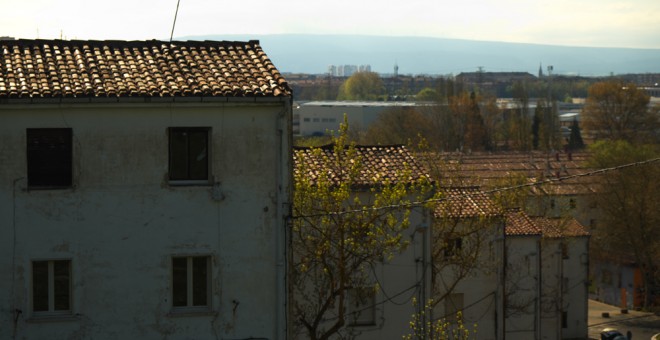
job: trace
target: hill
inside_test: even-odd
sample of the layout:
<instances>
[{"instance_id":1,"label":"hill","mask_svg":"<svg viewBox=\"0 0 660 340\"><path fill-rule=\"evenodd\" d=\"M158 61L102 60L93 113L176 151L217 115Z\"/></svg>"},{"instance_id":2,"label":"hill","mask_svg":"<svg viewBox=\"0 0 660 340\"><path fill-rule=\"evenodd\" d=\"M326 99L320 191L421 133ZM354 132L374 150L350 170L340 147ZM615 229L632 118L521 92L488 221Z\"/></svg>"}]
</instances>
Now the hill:
<instances>
[{"instance_id":1,"label":"hill","mask_svg":"<svg viewBox=\"0 0 660 340\"><path fill-rule=\"evenodd\" d=\"M260 40L261 44L281 72L320 74L327 72L328 65L351 65L370 64L373 72L392 73L394 65L398 64L400 74L457 74L461 72L475 72L479 67L488 72L502 72L517 71L528 72L536 75L541 64L545 74L547 65L553 65L555 74L591 76L601 76L613 74L642 73L660 73L660 49L601 48L561 46L420 37L399 37L352 35L320 35L282 34L278 35L204 35L179 37L178 40Z\"/></svg>"}]
</instances>

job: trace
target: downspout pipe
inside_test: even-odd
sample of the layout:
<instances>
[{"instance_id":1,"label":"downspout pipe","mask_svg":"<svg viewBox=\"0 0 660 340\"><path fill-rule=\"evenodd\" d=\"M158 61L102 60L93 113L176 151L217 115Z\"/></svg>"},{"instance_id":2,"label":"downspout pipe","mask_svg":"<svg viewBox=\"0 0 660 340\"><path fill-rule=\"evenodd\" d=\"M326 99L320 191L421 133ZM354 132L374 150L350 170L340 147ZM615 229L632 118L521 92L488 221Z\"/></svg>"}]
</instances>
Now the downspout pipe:
<instances>
[{"instance_id":1,"label":"downspout pipe","mask_svg":"<svg viewBox=\"0 0 660 340\"><path fill-rule=\"evenodd\" d=\"M291 97L289 101L284 101L284 106L276 120L276 130L279 140L277 151L278 164L277 169L277 216L275 256L276 260L276 339L284 340L288 338L288 308L289 304L288 273L287 259L289 255L289 224L292 213L292 129L291 113L293 98Z\"/></svg>"}]
</instances>

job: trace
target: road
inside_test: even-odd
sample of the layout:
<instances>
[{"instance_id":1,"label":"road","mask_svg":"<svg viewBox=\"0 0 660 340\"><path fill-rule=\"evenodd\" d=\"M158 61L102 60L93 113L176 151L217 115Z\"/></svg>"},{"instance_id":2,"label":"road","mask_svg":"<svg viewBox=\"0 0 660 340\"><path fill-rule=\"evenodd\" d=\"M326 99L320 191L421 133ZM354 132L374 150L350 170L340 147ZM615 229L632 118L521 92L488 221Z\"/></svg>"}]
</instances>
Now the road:
<instances>
[{"instance_id":1,"label":"road","mask_svg":"<svg viewBox=\"0 0 660 340\"><path fill-rule=\"evenodd\" d=\"M599 334L604 328L613 328L625 335L627 331L632 331L632 340L649 340L656 334L660 333L660 316L649 313L634 311L630 311L626 314L622 313L620 308L602 303L594 300L589 300L588 330L590 339L600 339ZM609 314L609 319L601 315L605 312Z\"/></svg>"}]
</instances>

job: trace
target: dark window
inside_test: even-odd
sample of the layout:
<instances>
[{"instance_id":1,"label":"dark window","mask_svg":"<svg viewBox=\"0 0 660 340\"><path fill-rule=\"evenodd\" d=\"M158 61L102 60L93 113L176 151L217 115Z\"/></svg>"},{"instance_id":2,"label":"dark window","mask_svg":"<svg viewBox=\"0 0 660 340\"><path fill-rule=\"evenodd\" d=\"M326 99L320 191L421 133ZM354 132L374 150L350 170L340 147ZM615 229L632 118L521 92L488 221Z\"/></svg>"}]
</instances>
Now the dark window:
<instances>
[{"instance_id":1,"label":"dark window","mask_svg":"<svg viewBox=\"0 0 660 340\"><path fill-rule=\"evenodd\" d=\"M371 287L362 287L349 290L348 295L348 313L349 325L354 326L374 325L376 320L375 315L375 290Z\"/></svg>"},{"instance_id":2,"label":"dark window","mask_svg":"<svg viewBox=\"0 0 660 340\"><path fill-rule=\"evenodd\" d=\"M173 307L210 307L210 258L206 256L196 256L194 257L175 257L172 259L173 273L172 281Z\"/></svg>"},{"instance_id":3,"label":"dark window","mask_svg":"<svg viewBox=\"0 0 660 340\"><path fill-rule=\"evenodd\" d=\"M447 258L460 255L462 248L462 238L458 236L447 233L444 239L444 254L445 258Z\"/></svg>"},{"instance_id":4,"label":"dark window","mask_svg":"<svg viewBox=\"0 0 660 340\"><path fill-rule=\"evenodd\" d=\"M68 128L32 128L26 130L27 142L27 155L28 187L70 187L72 184L72 129Z\"/></svg>"},{"instance_id":5,"label":"dark window","mask_svg":"<svg viewBox=\"0 0 660 340\"><path fill-rule=\"evenodd\" d=\"M32 306L35 313L71 312L71 260L53 260L51 261L34 261L32 264L32 295L33 301Z\"/></svg>"},{"instance_id":6,"label":"dark window","mask_svg":"<svg viewBox=\"0 0 660 340\"><path fill-rule=\"evenodd\" d=\"M209 154L208 150L209 144L209 128L169 128L169 179L174 181L181 180L201 180L205 181L209 179Z\"/></svg>"},{"instance_id":7,"label":"dark window","mask_svg":"<svg viewBox=\"0 0 660 340\"><path fill-rule=\"evenodd\" d=\"M563 311L562 313L561 320L562 328L567 328L568 326L568 315L566 311Z\"/></svg>"}]
</instances>

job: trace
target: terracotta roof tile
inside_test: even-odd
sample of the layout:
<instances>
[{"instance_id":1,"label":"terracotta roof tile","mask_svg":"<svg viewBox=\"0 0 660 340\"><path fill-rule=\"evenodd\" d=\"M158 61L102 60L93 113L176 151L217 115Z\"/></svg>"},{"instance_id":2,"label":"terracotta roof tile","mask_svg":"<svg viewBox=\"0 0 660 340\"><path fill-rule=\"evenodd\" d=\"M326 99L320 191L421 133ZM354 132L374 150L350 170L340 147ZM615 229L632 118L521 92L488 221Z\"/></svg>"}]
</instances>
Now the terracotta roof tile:
<instances>
[{"instance_id":1,"label":"terracotta roof tile","mask_svg":"<svg viewBox=\"0 0 660 340\"><path fill-rule=\"evenodd\" d=\"M444 196L437 206L434 213L436 217L442 218L446 217L457 218L480 217L489 217L500 216L502 212L488 195L482 191L477 187L453 187L443 189Z\"/></svg>"},{"instance_id":2,"label":"terracotta roof tile","mask_svg":"<svg viewBox=\"0 0 660 340\"><path fill-rule=\"evenodd\" d=\"M584 236L588 236L591 234L574 218L569 218L565 219L559 218L537 217L532 217L532 219L536 224L540 226L543 232L543 236L549 238L573 237Z\"/></svg>"},{"instance_id":3,"label":"terracotta roof tile","mask_svg":"<svg viewBox=\"0 0 660 340\"><path fill-rule=\"evenodd\" d=\"M430 176L407 149L401 145L393 146L355 146L356 158L360 160L362 164L355 186L368 187L380 185L388 181L395 183L411 183L423 178L430 180ZM294 171L298 174L303 170L311 181L316 180L321 172L328 172L331 178L338 182L341 177L342 169L338 169L333 160L334 156L334 145L326 145L318 148L298 147L294 148ZM318 153L313 150L318 149Z\"/></svg>"},{"instance_id":4,"label":"terracotta roof tile","mask_svg":"<svg viewBox=\"0 0 660 340\"><path fill-rule=\"evenodd\" d=\"M542 234L542 230L526 213L519 209L510 209L505 213L506 218L505 231L506 235L517 236L540 235Z\"/></svg>"},{"instance_id":5,"label":"terracotta roof tile","mask_svg":"<svg viewBox=\"0 0 660 340\"><path fill-rule=\"evenodd\" d=\"M291 96L291 88L263 51L257 41L241 42L217 41L176 41L171 43L160 41L75 41L53 40L1 40L0 45L0 98L105 97L168 97L172 96L259 97Z\"/></svg>"},{"instance_id":6,"label":"terracotta roof tile","mask_svg":"<svg viewBox=\"0 0 660 340\"><path fill-rule=\"evenodd\" d=\"M467 184L485 187L501 187L511 183L512 178L523 180L527 183L535 183L550 179L583 174L593 170L586 166L586 161L590 155L586 152L578 152L570 154L564 153L557 153L551 154L539 152L522 153L508 152L500 153L445 154L444 157L450 165L446 170L447 180L456 185ZM545 184L541 186L533 186L528 189L534 194L575 195L592 194L598 190L599 176L584 176Z\"/></svg>"}]
</instances>

